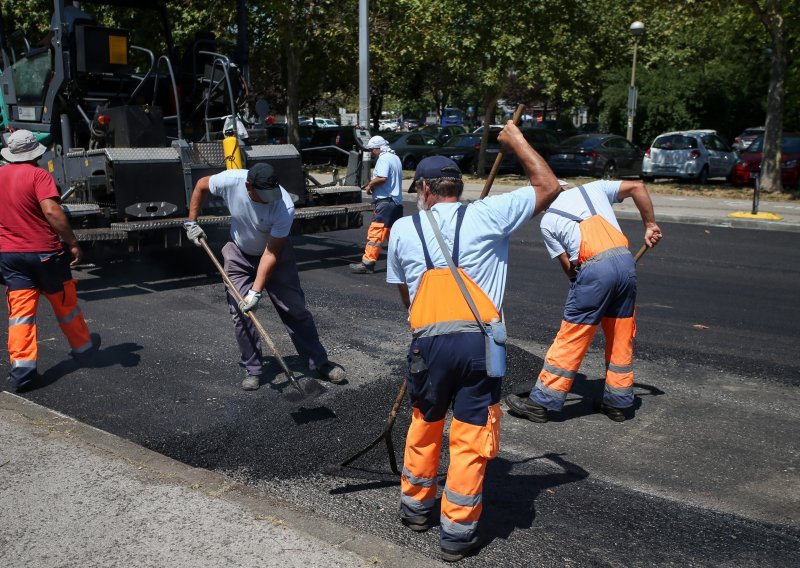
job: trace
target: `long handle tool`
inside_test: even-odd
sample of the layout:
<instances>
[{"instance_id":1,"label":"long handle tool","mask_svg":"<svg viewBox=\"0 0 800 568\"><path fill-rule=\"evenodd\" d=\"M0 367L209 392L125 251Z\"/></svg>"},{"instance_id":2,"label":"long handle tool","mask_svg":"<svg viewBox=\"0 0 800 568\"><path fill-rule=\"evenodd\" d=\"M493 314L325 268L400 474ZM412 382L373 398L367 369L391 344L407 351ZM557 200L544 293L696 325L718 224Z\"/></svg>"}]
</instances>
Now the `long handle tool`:
<instances>
[{"instance_id":1,"label":"long handle tool","mask_svg":"<svg viewBox=\"0 0 800 568\"><path fill-rule=\"evenodd\" d=\"M346 467L369 451L381 442L385 440L389 457L390 467L394 475L400 475L396 459L392 436L392 432L397 416L400 407L406 394L407 386L405 379L404 379L391 410L384 429L380 435L364 448L352 456L337 465L328 466L324 471L329 474L347 477L362 477L364 472L359 473L354 470L345 470ZM368 476L371 480L376 477L374 473L370 473Z\"/></svg>"},{"instance_id":2,"label":"long handle tool","mask_svg":"<svg viewBox=\"0 0 800 568\"><path fill-rule=\"evenodd\" d=\"M645 243L644 245L642 245L640 249L639 249L634 257L634 262L637 263L646 252L649 249Z\"/></svg>"},{"instance_id":3,"label":"long handle tool","mask_svg":"<svg viewBox=\"0 0 800 568\"><path fill-rule=\"evenodd\" d=\"M326 392L326 388L313 379L307 378L302 385L291 371L278 351L276 346L253 312L249 310L248 315L262 339L268 346L279 363L288 379L297 392L291 391L284 393L284 398L291 402L298 402L310 398L315 398ZM209 247L205 239L201 237L199 241L202 247L222 277L228 289L238 303L242 302L243 298Z\"/></svg>"},{"instance_id":4,"label":"long handle tool","mask_svg":"<svg viewBox=\"0 0 800 568\"><path fill-rule=\"evenodd\" d=\"M480 198L481 199L485 198L488 194L496 176L502 161L505 153L501 148L496 157L488 178L481 193ZM519 125L518 124L525 109L525 105L521 104L517 108L512 119L515 125Z\"/></svg>"}]
</instances>

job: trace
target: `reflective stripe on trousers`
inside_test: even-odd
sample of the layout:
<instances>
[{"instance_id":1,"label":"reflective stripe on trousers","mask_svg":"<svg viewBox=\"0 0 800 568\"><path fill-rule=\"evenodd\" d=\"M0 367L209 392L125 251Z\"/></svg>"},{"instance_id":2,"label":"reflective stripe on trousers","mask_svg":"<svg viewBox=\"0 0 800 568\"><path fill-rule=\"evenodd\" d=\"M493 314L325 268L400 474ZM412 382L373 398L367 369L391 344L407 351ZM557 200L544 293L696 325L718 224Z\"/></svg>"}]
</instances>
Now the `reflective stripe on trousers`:
<instances>
[{"instance_id":1,"label":"reflective stripe on trousers","mask_svg":"<svg viewBox=\"0 0 800 568\"><path fill-rule=\"evenodd\" d=\"M561 410L585 355L597 330L597 325L578 324L562 321L561 327L545 358L544 364L537 381L530 394L530 398L546 408L557 411ZM601 323L606 339L606 384L602 400L608 405L619 408L632 406L634 398L633 391L634 375L632 363L633 340L635 333L635 322L633 317L626 318L602 318Z\"/></svg>"}]
</instances>

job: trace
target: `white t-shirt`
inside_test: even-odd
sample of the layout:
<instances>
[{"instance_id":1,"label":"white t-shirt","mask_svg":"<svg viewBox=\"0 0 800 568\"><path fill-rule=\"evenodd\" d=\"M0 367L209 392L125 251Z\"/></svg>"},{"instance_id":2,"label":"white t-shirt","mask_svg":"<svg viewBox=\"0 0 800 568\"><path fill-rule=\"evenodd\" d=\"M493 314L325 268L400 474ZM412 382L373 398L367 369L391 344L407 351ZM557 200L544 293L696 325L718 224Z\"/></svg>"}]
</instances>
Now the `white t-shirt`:
<instances>
[{"instance_id":1,"label":"white t-shirt","mask_svg":"<svg viewBox=\"0 0 800 568\"><path fill-rule=\"evenodd\" d=\"M386 198L391 197L397 205L402 205L402 165L398 156L392 152L382 152L378 158L373 173L374 177L383 177L387 178L385 182L375 187L373 194L373 199Z\"/></svg>"},{"instance_id":2,"label":"white t-shirt","mask_svg":"<svg viewBox=\"0 0 800 568\"><path fill-rule=\"evenodd\" d=\"M266 204L254 202L248 195L246 187L247 170L227 170L210 177L209 184L211 193L224 199L231 214L231 240L246 254L255 256L263 254L270 237L279 238L287 237L291 229L295 209L290 194L281 186L282 199Z\"/></svg>"},{"instance_id":3,"label":"white t-shirt","mask_svg":"<svg viewBox=\"0 0 800 568\"><path fill-rule=\"evenodd\" d=\"M540 225L545 246L551 258L555 258L566 251L571 262L577 262L581 241L579 223L548 211L543 214ZM597 213L603 217L612 225L621 231L617 220L613 211L612 204L623 201L617 198L622 181L598 180L583 185ZM577 187L563 192L550 204L550 209L557 209L577 216L584 220L590 217L591 213L582 194Z\"/></svg>"},{"instance_id":4,"label":"white t-shirt","mask_svg":"<svg viewBox=\"0 0 800 568\"><path fill-rule=\"evenodd\" d=\"M510 234L532 217L537 202L534 187L527 186L506 194L492 196L468 205L460 231L458 264L466 273L487 295L498 309L502 307L507 274L509 240ZM387 283L407 284L412 302L427 268L422 245L411 216L398 219L392 228L388 250ZM452 254L459 203L436 203L431 210L440 227L444 239ZM448 267L425 213L420 211L421 222L427 248L435 267Z\"/></svg>"}]
</instances>

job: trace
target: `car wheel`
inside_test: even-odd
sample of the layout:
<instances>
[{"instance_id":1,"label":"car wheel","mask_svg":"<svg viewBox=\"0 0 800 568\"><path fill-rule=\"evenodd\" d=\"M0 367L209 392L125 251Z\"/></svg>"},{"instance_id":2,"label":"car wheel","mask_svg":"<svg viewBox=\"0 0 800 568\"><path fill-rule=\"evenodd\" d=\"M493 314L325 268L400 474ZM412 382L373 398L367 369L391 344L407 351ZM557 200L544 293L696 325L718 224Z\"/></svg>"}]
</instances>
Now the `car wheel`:
<instances>
[{"instance_id":1,"label":"car wheel","mask_svg":"<svg viewBox=\"0 0 800 568\"><path fill-rule=\"evenodd\" d=\"M704 185L708 183L708 174L709 176L708 166L704 166L701 171L697 179L699 185Z\"/></svg>"},{"instance_id":2,"label":"car wheel","mask_svg":"<svg viewBox=\"0 0 800 568\"><path fill-rule=\"evenodd\" d=\"M404 170L415 170L416 166L416 161L413 156L408 156L402 161L402 166Z\"/></svg>"},{"instance_id":3,"label":"car wheel","mask_svg":"<svg viewBox=\"0 0 800 568\"><path fill-rule=\"evenodd\" d=\"M605 179L617 179L617 171L616 166L614 162L608 162L603 169L603 173L602 177Z\"/></svg>"}]
</instances>

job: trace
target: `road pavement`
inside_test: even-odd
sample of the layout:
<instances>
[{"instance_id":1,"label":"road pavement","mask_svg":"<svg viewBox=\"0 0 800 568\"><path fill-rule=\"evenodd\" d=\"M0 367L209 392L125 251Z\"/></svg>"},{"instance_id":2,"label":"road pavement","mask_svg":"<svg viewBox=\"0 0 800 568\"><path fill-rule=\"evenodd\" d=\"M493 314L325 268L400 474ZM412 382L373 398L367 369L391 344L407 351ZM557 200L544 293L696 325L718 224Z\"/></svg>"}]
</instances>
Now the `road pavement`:
<instances>
[{"instance_id":1,"label":"road pavement","mask_svg":"<svg viewBox=\"0 0 800 568\"><path fill-rule=\"evenodd\" d=\"M233 363L235 348L221 286L203 253L193 250L102 261L76 272L82 302L93 330L103 334L104 346L94 363L83 369L64 359L64 344L49 314L41 316L40 350L46 385L19 397L0 395L0 507L5 521L0 530L0 560L5 565L108 565L125 562L140 565L247 565L274 556L282 564L315 566L436 562L436 531L419 535L401 527L396 519L398 488L380 446L362 458L348 478L326 476L324 467L350 456L379 432L400 384L408 329L394 291L385 286L382 260L377 275L351 275L345 266L359 256L364 230L355 230L295 239L304 290L331 358L348 366L349 385L332 387L314 405L292 406L279 395L287 386L277 366L270 366L269 382L251 394L237 388L242 376ZM706 225L662 223L666 240L640 262L636 366L638 406L635 419L619 425L591 412L591 399L602 387L602 341L592 347L562 418L542 426L505 416L501 454L488 470L484 524L489 542L477 557L464 560L464 566L512 566L793 565L800 552L800 366L793 355L800 335L800 310L796 298L798 236L790 232L729 229L710 216ZM547 260L534 222L513 238L507 301L511 342L505 392L526 392L558 325L566 283L558 268ZM267 308L259 314L296 371L305 373ZM393 436L399 453L410 409L403 407ZM634 220L621 222L634 248L642 230ZM690 200L677 209L700 207Z\"/></svg>"}]
</instances>

